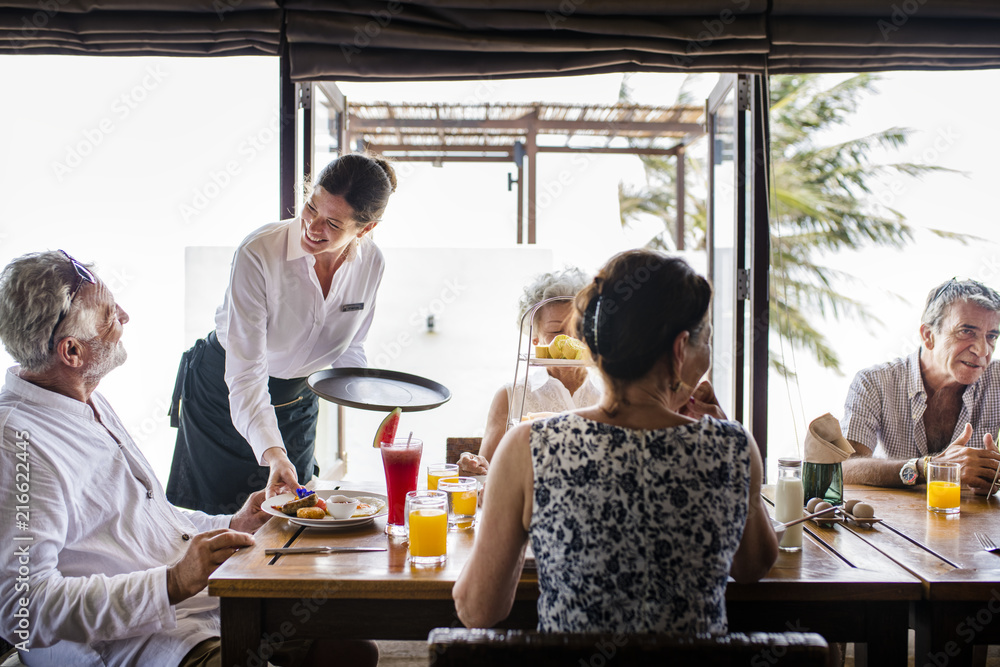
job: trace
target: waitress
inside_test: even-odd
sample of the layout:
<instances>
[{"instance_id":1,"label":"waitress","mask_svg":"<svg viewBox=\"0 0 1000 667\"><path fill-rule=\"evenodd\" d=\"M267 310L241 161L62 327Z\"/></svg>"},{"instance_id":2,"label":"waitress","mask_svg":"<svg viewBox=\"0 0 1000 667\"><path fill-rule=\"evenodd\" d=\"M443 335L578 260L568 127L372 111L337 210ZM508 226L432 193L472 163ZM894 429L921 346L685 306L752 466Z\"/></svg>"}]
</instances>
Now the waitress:
<instances>
[{"instance_id":1,"label":"waitress","mask_svg":"<svg viewBox=\"0 0 1000 667\"><path fill-rule=\"evenodd\" d=\"M173 504L214 514L234 512L249 494L266 484L268 496L293 490L320 472L313 452L319 399L306 385L306 376L325 367L366 367L363 345L372 322L376 295L384 269L383 255L368 236L381 219L397 180L391 165L377 155L356 153L340 156L322 170L298 218L265 225L249 235L237 248L224 300L216 313L216 329L182 356L170 412L172 425L179 429L166 494Z\"/></svg>"}]
</instances>

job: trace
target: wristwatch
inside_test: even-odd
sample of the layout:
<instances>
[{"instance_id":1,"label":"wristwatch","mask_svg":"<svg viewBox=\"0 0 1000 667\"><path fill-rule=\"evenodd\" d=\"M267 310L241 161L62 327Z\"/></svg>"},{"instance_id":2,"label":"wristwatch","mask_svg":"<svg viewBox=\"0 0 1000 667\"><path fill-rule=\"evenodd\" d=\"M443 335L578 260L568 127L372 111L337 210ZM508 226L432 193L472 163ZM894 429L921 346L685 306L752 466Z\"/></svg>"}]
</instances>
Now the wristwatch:
<instances>
[{"instance_id":1,"label":"wristwatch","mask_svg":"<svg viewBox=\"0 0 1000 667\"><path fill-rule=\"evenodd\" d=\"M913 485L916 483L918 475L917 464L917 458L912 458L904 463L899 472L899 476L904 485Z\"/></svg>"}]
</instances>

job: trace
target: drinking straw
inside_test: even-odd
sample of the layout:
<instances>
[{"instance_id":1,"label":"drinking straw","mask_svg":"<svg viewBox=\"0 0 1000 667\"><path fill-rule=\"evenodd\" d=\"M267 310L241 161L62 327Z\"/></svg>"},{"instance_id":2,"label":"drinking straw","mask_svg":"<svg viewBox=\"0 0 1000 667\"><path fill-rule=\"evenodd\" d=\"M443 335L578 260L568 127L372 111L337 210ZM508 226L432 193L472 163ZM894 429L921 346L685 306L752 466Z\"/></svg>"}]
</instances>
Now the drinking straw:
<instances>
[{"instance_id":1,"label":"drinking straw","mask_svg":"<svg viewBox=\"0 0 1000 667\"><path fill-rule=\"evenodd\" d=\"M406 446L409 446L410 444L411 438L412 440L413 431L410 431L410 432L407 439Z\"/></svg>"}]
</instances>

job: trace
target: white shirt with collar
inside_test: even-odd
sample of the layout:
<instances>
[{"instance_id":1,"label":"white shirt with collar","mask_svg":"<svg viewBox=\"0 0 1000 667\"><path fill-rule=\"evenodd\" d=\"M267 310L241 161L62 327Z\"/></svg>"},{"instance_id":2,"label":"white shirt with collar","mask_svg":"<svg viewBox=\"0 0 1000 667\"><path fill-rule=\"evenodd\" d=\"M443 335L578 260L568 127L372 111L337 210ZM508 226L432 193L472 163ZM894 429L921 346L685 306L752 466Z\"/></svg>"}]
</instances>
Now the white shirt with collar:
<instances>
[{"instance_id":1,"label":"white shirt with collar","mask_svg":"<svg viewBox=\"0 0 1000 667\"><path fill-rule=\"evenodd\" d=\"M524 391L524 381L520 379L517 385L510 383L505 384L509 405L513 405L512 415L515 422L529 413L558 413L596 405L600 402L602 393L600 387L594 382L595 378L600 382L599 377L589 371L583 383L571 394L562 382L549 374L541 367L531 367L528 376L527 392ZM525 400L522 406L522 396Z\"/></svg>"},{"instance_id":2,"label":"white shirt with collar","mask_svg":"<svg viewBox=\"0 0 1000 667\"><path fill-rule=\"evenodd\" d=\"M231 517L184 511L170 505L150 466L107 401L97 391L91 395L92 406L20 379L16 365L7 371L4 388L0 393L1 455L4 474L0 476L0 540L8 552L0 561L4 591L0 599L0 634L16 644L26 640L20 659L27 665L124 665L175 666L198 642L219 635L218 602L205 591L173 607L168 602L166 569L181 559L195 533L228 526Z\"/></svg>"},{"instance_id":3,"label":"white shirt with collar","mask_svg":"<svg viewBox=\"0 0 1000 667\"><path fill-rule=\"evenodd\" d=\"M373 319L375 298L384 271L384 256L366 234L359 244L357 256L337 269L325 299L315 271L315 258L303 250L300 243L301 221L297 218L263 226L245 239L235 253L229 286L216 315L216 333L227 354L225 378L230 391L230 408L234 426L248 440L259 462L264 451L272 447L284 447L268 391L268 376L287 379L306 376L325 367L363 367L368 365L363 346Z\"/></svg>"}]
</instances>

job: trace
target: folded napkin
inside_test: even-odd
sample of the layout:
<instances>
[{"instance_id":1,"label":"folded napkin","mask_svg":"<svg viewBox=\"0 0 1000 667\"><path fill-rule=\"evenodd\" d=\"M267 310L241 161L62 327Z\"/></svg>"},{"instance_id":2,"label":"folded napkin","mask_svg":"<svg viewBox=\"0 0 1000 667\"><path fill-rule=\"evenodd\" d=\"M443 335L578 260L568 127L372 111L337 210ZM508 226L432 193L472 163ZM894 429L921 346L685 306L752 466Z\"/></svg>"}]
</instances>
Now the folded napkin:
<instances>
[{"instance_id":1,"label":"folded napkin","mask_svg":"<svg viewBox=\"0 0 1000 667\"><path fill-rule=\"evenodd\" d=\"M843 436L839 423L832 414L828 413L813 420L810 424L805 438L804 451L804 461L814 463L838 463L848 458L854 453L854 449Z\"/></svg>"}]
</instances>

